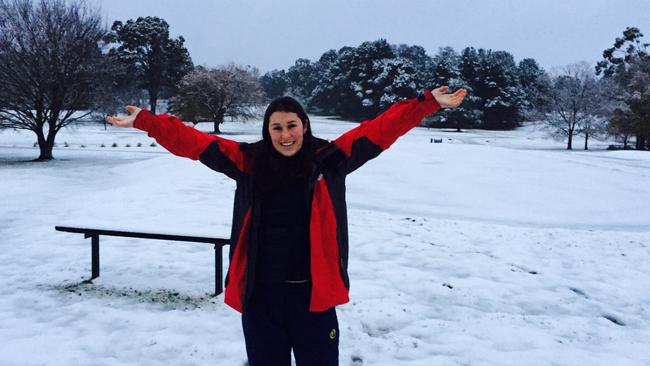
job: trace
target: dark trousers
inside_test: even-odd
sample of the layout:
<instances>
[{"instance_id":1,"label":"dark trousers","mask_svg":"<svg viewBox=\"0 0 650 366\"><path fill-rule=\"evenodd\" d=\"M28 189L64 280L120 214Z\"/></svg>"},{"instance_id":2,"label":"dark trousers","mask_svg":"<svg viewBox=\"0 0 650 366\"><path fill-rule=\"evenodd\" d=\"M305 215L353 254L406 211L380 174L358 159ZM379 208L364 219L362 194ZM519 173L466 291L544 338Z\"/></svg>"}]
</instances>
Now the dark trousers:
<instances>
[{"instance_id":1,"label":"dark trousers","mask_svg":"<svg viewBox=\"0 0 650 366\"><path fill-rule=\"evenodd\" d=\"M249 366L291 366L291 352L292 348L297 366L338 366L339 330L335 307L323 312L309 313L309 303L311 288L311 283L295 284L286 283L269 285L256 284L250 301L246 306L242 315L242 322L246 345Z\"/></svg>"}]
</instances>

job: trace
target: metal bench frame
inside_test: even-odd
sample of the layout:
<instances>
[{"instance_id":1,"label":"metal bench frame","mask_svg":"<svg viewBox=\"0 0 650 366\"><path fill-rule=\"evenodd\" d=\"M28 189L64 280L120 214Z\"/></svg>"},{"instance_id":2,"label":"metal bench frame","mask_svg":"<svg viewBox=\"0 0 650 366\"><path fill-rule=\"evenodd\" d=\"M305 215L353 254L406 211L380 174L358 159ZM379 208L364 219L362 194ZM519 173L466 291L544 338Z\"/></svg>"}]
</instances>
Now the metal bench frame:
<instances>
[{"instance_id":1,"label":"metal bench frame","mask_svg":"<svg viewBox=\"0 0 650 366\"><path fill-rule=\"evenodd\" d=\"M109 236L126 237L150 239L176 241L193 242L213 244L215 252L215 297L223 292L222 257L222 247L229 244L229 240L220 238L162 234L110 230L87 228L81 228L61 226L55 226L55 230L65 232L84 234L84 238L91 238L91 280L100 276L100 264L99 239L100 235Z\"/></svg>"}]
</instances>

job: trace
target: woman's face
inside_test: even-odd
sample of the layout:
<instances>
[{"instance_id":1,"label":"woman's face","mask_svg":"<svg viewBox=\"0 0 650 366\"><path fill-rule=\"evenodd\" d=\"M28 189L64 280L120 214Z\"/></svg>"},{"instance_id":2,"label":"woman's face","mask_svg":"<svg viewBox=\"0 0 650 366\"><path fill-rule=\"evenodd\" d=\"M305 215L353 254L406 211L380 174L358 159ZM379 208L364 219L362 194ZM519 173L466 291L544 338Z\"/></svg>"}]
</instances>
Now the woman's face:
<instances>
[{"instance_id":1,"label":"woman's face","mask_svg":"<svg viewBox=\"0 0 650 366\"><path fill-rule=\"evenodd\" d=\"M271 114L269 121L269 132L273 146L281 155L288 157L292 156L300 150L303 144L303 136L307 130L307 126L304 126L297 114L293 112L275 112Z\"/></svg>"}]
</instances>

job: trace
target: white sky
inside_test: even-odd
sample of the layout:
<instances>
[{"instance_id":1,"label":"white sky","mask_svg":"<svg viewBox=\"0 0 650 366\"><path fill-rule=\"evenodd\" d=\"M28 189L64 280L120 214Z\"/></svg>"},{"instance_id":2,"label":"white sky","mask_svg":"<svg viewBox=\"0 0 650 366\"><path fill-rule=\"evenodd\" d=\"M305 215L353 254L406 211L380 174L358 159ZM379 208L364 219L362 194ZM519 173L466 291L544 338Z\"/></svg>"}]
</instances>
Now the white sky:
<instances>
[{"instance_id":1,"label":"white sky","mask_svg":"<svg viewBox=\"0 0 650 366\"><path fill-rule=\"evenodd\" d=\"M600 59L603 50L611 45L627 26L636 26L646 33L645 41L650 43L650 0L546 0L542 1L502 0L467 0L463 1L417 0L407 1L385 0L334 0L326 1L298 0L266 1L240 0L236 1L176 0L88 0L90 4L100 5L109 27L115 19L124 21L142 16L154 15L167 19L173 36L183 35L194 63L215 66L234 61L238 63L256 66L263 72L276 68L288 68L299 57L315 60L325 51L346 46L358 46L361 42L383 38L392 44L404 43L423 46L431 56L441 46L452 46L458 51L467 46L505 50L513 54L517 60L527 57L535 58L545 69L584 60L593 63Z\"/></svg>"}]
</instances>

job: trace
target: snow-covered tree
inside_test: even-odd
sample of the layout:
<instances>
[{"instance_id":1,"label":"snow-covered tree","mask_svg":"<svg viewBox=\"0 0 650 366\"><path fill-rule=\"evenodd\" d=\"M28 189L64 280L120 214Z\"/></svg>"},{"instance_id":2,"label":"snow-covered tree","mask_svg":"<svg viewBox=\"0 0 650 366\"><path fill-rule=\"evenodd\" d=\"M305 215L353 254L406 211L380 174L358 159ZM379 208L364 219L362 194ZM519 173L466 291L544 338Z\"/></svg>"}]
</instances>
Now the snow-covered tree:
<instances>
[{"instance_id":1,"label":"snow-covered tree","mask_svg":"<svg viewBox=\"0 0 650 366\"><path fill-rule=\"evenodd\" d=\"M413 78L418 90L435 86L430 84L431 76L434 71L434 66L433 59L428 55L423 47L416 45L408 45L403 44L393 47L395 56L409 61L413 68Z\"/></svg>"},{"instance_id":2,"label":"snow-covered tree","mask_svg":"<svg viewBox=\"0 0 650 366\"><path fill-rule=\"evenodd\" d=\"M520 118L520 105L523 99L519 86L517 78L517 69L512 55L505 51L487 51L479 50L479 54L482 64L480 80L478 84L481 88L475 89L476 94L483 99L483 115L481 127L488 129L510 129L516 127Z\"/></svg>"},{"instance_id":3,"label":"snow-covered tree","mask_svg":"<svg viewBox=\"0 0 650 366\"><path fill-rule=\"evenodd\" d=\"M478 127L497 129L506 129L515 127L520 119L525 94L520 89L518 69L512 56L508 52L466 48L460 56L451 47L441 48L433 58L429 57L421 46L389 45L385 40L381 39L373 42L365 42L357 47L344 47L337 51L329 50L316 62L300 59L291 70L293 76L289 78L290 89L301 91L299 97L311 93L306 99L309 110L359 120L370 118L380 113L395 101L416 96L417 92L446 84L453 89L464 88L468 90L468 96L461 107L448 111L443 111L427 122L431 125L454 127L458 129Z\"/></svg>"},{"instance_id":4,"label":"snow-covered tree","mask_svg":"<svg viewBox=\"0 0 650 366\"><path fill-rule=\"evenodd\" d=\"M460 55L451 47L444 47L439 49L432 59L432 70L429 76L429 80L428 84L429 88L445 85L449 86L453 90L464 88L471 91L469 84L463 78L460 71ZM429 123L430 126L445 127L451 127L456 128L459 133L462 129L472 127L468 122L471 118L468 118L469 111L464 103L457 108L443 110L433 115Z\"/></svg>"},{"instance_id":5,"label":"snow-covered tree","mask_svg":"<svg viewBox=\"0 0 650 366\"><path fill-rule=\"evenodd\" d=\"M518 63L517 70L517 76L522 96L521 101L522 117L534 118L538 116L538 112L544 110L546 106L544 104L547 99L543 96L548 93L550 86L550 79L548 75L538 64L533 58L524 58Z\"/></svg>"},{"instance_id":6,"label":"snow-covered tree","mask_svg":"<svg viewBox=\"0 0 650 366\"><path fill-rule=\"evenodd\" d=\"M507 129L514 128L519 121L522 97L517 78L517 70L512 55L504 51L493 51L468 47L462 51L460 59L460 72L463 80L467 83L468 95L464 103L465 112L463 116L465 123L471 126L489 129Z\"/></svg>"},{"instance_id":7,"label":"snow-covered tree","mask_svg":"<svg viewBox=\"0 0 650 366\"><path fill-rule=\"evenodd\" d=\"M286 75L288 82L288 91L290 95L304 104L308 104L312 94L313 90L316 86L318 81L318 77L316 73L315 65L309 60L304 58L300 58L295 61L294 65L290 67L286 73Z\"/></svg>"},{"instance_id":8,"label":"snow-covered tree","mask_svg":"<svg viewBox=\"0 0 650 366\"><path fill-rule=\"evenodd\" d=\"M168 23L162 18L147 16L125 22L117 21L113 23L108 40L117 44L118 46L110 51L121 59L134 65L137 70L137 79L140 83L140 87L148 91L151 111L155 114L157 101L162 93L172 94L176 90L177 84L185 74L192 70L193 66L188 50L184 46L184 39L181 35L175 39L170 39Z\"/></svg>"},{"instance_id":9,"label":"snow-covered tree","mask_svg":"<svg viewBox=\"0 0 650 366\"><path fill-rule=\"evenodd\" d=\"M289 82L285 70L273 70L260 77L260 83L264 96L265 100L269 101L275 98L285 95L288 88Z\"/></svg>"},{"instance_id":10,"label":"snow-covered tree","mask_svg":"<svg viewBox=\"0 0 650 366\"><path fill-rule=\"evenodd\" d=\"M348 75L348 87L350 91L350 96L351 108L344 108L347 115L360 120L370 118L380 113L381 109L381 100L383 88L386 81L382 79L386 70L381 63L382 60L393 59L395 56L390 45L383 39L372 42L364 42L351 53L350 64L350 69Z\"/></svg>"},{"instance_id":11,"label":"snow-covered tree","mask_svg":"<svg viewBox=\"0 0 650 366\"><path fill-rule=\"evenodd\" d=\"M328 67L323 69L319 75L318 83L312 93L309 108L311 110L326 114L335 114L344 115L337 111L342 99L349 98L349 91L347 87L347 82L349 71L346 64L353 49L352 47L344 47L337 51L334 58L327 58ZM321 61L327 54L331 56L331 50L321 56Z\"/></svg>"},{"instance_id":12,"label":"snow-covered tree","mask_svg":"<svg viewBox=\"0 0 650 366\"><path fill-rule=\"evenodd\" d=\"M569 65L552 77L552 87L547 95L548 101L548 111L545 122L550 133L555 137L567 139L567 149L571 151L574 136L582 132L583 130L593 132L592 126L598 122L602 98L593 69L585 62Z\"/></svg>"},{"instance_id":13,"label":"snow-covered tree","mask_svg":"<svg viewBox=\"0 0 650 366\"><path fill-rule=\"evenodd\" d=\"M332 49L325 52L314 65L315 73L317 79L316 84L311 94L309 103L306 107L311 111L322 113L331 113L332 107L331 98L335 93L334 80L335 66L339 57L339 53L336 50Z\"/></svg>"},{"instance_id":14,"label":"snow-covered tree","mask_svg":"<svg viewBox=\"0 0 650 366\"><path fill-rule=\"evenodd\" d=\"M636 149L650 148L650 116L647 111L650 100L650 56L647 49L650 44L642 42L643 35L637 27L628 27L623 33L623 37L617 37L613 46L603 51L603 60L597 63L596 70L598 74L603 74L605 79L610 79L615 82L610 89L609 99L625 104L617 109L617 113L612 115L612 125L610 130L620 136L624 136L624 142L627 147L627 136L636 135Z\"/></svg>"},{"instance_id":15,"label":"snow-covered tree","mask_svg":"<svg viewBox=\"0 0 650 366\"><path fill-rule=\"evenodd\" d=\"M311 107L324 113L332 113L343 117L361 120L372 117L380 111L380 88L375 81L385 70L381 65L374 62L385 59L391 59L395 57L391 47L384 39L371 42L364 42L358 47L344 47L338 51L336 60L326 69L325 74L318 78L318 84L313 91L310 106ZM332 56L332 52L328 50L328 57ZM326 60L331 63L331 57Z\"/></svg>"},{"instance_id":16,"label":"snow-covered tree","mask_svg":"<svg viewBox=\"0 0 650 366\"><path fill-rule=\"evenodd\" d=\"M105 80L106 67L101 47L103 38L107 32L98 13L80 2L68 2L61 0L43 0L39 1L21 0L6 1L0 0L0 126L33 131L36 135L40 153L38 160L49 160L53 158L52 151L57 133L65 126L88 114L75 112L91 108L98 88L98 80Z\"/></svg>"},{"instance_id":17,"label":"snow-covered tree","mask_svg":"<svg viewBox=\"0 0 650 366\"><path fill-rule=\"evenodd\" d=\"M219 125L224 122L225 117L246 119L256 117L255 108L262 100L261 88L259 84L257 69L232 64L225 67L211 69L200 66L188 74L181 80L178 93L170 99L172 112L178 114L180 118L195 123L210 121L214 123L214 133L220 133Z\"/></svg>"},{"instance_id":18,"label":"snow-covered tree","mask_svg":"<svg viewBox=\"0 0 650 366\"><path fill-rule=\"evenodd\" d=\"M417 69L410 60L403 58L395 58L391 59L383 59L375 61L374 69L378 73L373 81L374 85L372 94L379 96L378 106L380 110L386 110L393 104L399 100L416 97L419 89L418 81Z\"/></svg>"},{"instance_id":19,"label":"snow-covered tree","mask_svg":"<svg viewBox=\"0 0 650 366\"><path fill-rule=\"evenodd\" d=\"M581 125L581 128L579 132L584 138L584 150L588 150L588 144L590 138L594 138L606 135L608 131L608 119L601 115L593 114L584 119Z\"/></svg>"},{"instance_id":20,"label":"snow-covered tree","mask_svg":"<svg viewBox=\"0 0 650 366\"><path fill-rule=\"evenodd\" d=\"M480 87L481 83L481 74L482 64L477 50L472 47L466 47L461 53L460 57L459 68L461 79L465 82L468 93L463 103L464 113L458 115L458 124L467 128L471 128L480 126L483 116L483 99L477 91Z\"/></svg>"}]
</instances>

